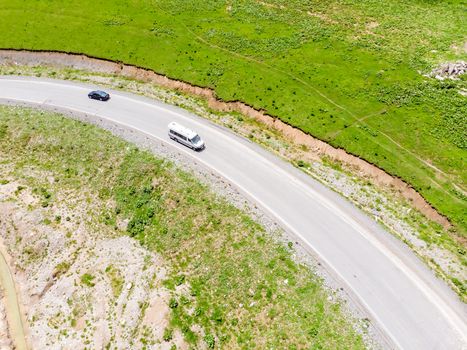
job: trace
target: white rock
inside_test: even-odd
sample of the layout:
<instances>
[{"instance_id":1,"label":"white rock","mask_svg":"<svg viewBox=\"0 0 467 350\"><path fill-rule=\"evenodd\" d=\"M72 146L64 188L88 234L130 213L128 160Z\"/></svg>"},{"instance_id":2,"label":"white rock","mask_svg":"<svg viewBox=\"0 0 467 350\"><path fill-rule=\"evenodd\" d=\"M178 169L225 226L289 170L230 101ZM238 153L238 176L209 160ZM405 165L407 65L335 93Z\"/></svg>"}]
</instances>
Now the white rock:
<instances>
[{"instance_id":1,"label":"white rock","mask_svg":"<svg viewBox=\"0 0 467 350\"><path fill-rule=\"evenodd\" d=\"M127 284L126 289L129 290L131 289L133 285L132 284L131 282Z\"/></svg>"}]
</instances>

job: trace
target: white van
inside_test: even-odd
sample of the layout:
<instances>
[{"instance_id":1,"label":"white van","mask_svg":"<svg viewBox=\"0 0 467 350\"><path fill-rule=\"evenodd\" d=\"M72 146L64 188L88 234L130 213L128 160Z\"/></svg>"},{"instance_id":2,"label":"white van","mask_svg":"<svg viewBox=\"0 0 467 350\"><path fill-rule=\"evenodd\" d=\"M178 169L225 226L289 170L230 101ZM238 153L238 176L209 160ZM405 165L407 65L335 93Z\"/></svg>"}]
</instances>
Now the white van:
<instances>
[{"instance_id":1,"label":"white van","mask_svg":"<svg viewBox=\"0 0 467 350\"><path fill-rule=\"evenodd\" d=\"M201 150L205 148L205 145L197 133L187 128L186 128L175 122L171 122L168 126L169 129L168 134L171 139L183 144L190 148L194 150Z\"/></svg>"}]
</instances>

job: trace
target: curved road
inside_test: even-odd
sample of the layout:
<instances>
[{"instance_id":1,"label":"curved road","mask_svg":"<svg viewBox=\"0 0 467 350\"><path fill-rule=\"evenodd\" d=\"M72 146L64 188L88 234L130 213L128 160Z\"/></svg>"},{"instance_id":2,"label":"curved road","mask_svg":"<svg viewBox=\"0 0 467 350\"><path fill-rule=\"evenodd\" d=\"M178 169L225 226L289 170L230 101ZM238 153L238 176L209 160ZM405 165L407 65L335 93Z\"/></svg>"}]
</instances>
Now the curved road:
<instances>
[{"instance_id":1,"label":"curved road","mask_svg":"<svg viewBox=\"0 0 467 350\"><path fill-rule=\"evenodd\" d=\"M138 96L110 90L112 98L107 103L87 99L87 92L95 87L75 83L34 78L2 77L0 81L0 103L25 103L40 106L54 107L59 110L78 112L100 117L138 130L170 144L216 171L276 218L283 227L298 237L307 247L338 279L344 287L371 317L372 321L386 335L390 347L406 349L467 349L467 308L447 286L435 277L433 273L419 261L409 249L386 232L372 220L342 198L285 162L275 157L249 141L234 135L224 129L175 107ZM167 123L176 121L199 132L207 146L205 151L197 153L171 141L167 135Z\"/></svg>"}]
</instances>

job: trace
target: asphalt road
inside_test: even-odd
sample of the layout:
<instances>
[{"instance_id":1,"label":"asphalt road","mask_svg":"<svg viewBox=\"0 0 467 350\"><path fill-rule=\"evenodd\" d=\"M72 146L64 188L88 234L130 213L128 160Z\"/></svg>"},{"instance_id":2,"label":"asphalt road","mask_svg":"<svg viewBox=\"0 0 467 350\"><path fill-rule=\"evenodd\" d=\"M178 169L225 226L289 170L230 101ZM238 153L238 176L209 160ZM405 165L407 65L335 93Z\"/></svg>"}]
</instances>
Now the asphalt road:
<instances>
[{"instance_id":1,"label":"asphalt road","mask_svg":"<svg viewBox=\"0 0 467 350\"><path fill-rule=\"evenodd\" d=\"M338 278L343 286L368 313L371 319L387 338L391 347L407 349L467 349L467 307L457 299L454 293L414 256L410 250L386 232L370 218L339 196L288 164L266 152L256 145L231 133L224 129L175 107L138 96L111 90L111 101L103 102L88 99L87 93L96 87L68 82L31 78L1 77L0 82L0 102L35 104L94 115L128 126L162 140L195 158L221 175L273 216L285 228L300 239L314 255L318 257L328 270ZM207 144L203 152L194 152L170 140L167 134L167 123L175 121L198 132Z\"/></svg>"}]
</instances>

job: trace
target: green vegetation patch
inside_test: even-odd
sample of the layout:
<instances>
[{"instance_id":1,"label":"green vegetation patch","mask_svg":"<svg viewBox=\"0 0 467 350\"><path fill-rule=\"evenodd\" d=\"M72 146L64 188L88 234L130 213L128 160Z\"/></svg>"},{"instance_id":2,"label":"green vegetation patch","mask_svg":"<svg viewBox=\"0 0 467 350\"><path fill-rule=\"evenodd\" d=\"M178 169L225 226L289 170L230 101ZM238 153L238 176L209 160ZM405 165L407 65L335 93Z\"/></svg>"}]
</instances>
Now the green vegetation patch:
<instances>
[{"instance_id":1,"label":"green vegetation patch","mask_svg":"<svg viewBox=\"0 0 467 350\"><path fill-rule=\"evenodd\" d=\"M174 330L179 330L187 341L193 344L204 344L209 348L284 348L288 349L311 348L364 348L361 335L357 334L338 303L330 302L321 281L306 267L292 261L290 248L277 243L251 218L211 192L191 175L160 159L125 142L98 128L53 114L18 108L0 107L0 124L7 125L7 134L0 141L0 156L2 163L12 165L11 177L26 181L27 170L47 174L61 190L86 191L93 193L106 209L104 222L114 228L115 222L128 221L126 231L120 231L115 225L115 233L131 235L148 249L157 252L164 260L169 273L165 285L174 291L169 303L172 319L164 334L164 340L171 341ZM121 291L125 271L110 266L104 269L116 297ZM33 185L41 196L53 192L46 177L38 177ZM92 288L97 277L88 272L81 275L80 282ZM101 220L102 213L89 212L90 219ZM69 266L61 265L56 267L59 273L64 273ZM200 327L204 331L202 335L196 330ZM186 289L187 293L176 292Z\"/></svg>"},{"instance_id":2,"label":"green vegetation patch","mask_svg":"<svg viewBox=\"0 0 467 350\"><path fill-rule=\"evenodd\" d=\"M88 273L86 273L81 276L81 283L89 287L94 287L95 285L95 283L93 282L95 278L96 277Z\"/></svg>"},{"instance_id":3,"label":"green vegetation patch","mask_svg":"<svg viewBox=\"0 0 467 350\"><path fill-rule=\"evenodd\" d=\"M125 281L120 270L117 268L111 265L110 265L106 267L105 271L109 279L110 279L112 291L115 298L119 297L123 289L123 286Z\"/></svg>"},{"instance_id":4,"label":"green vegetation patch","mask_svg":"<svg viewBox=\"0 0 467 350\"><path fill-rule=\"evenodd\" d=\"M28 2L12 0L2 5L0 29L4 34L0 39L0 47L75 52L132 64L198 85L213 88L219 97L226 100L241 100L315 136L359 156L408 182L442 213L450 218L465 237L466 227L466 175L465 171L467 110L466 97L458 92L466 87L466 77L456 81L438 81L422 76L439 63L448 60L467 60L467 53L463 49L467 32L465 24L465 2L461 1L362 1L282 0L225 2L216 0L202 1L177 0L124 2L108 0L97 3L88 0L65 4L58 0ZM144 224L144 216L133 223L135 234ZM0 139L6 131L0 125Z\"/></svg>"}]
</instances>

